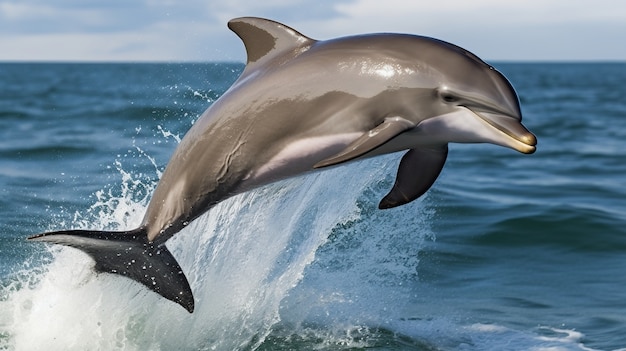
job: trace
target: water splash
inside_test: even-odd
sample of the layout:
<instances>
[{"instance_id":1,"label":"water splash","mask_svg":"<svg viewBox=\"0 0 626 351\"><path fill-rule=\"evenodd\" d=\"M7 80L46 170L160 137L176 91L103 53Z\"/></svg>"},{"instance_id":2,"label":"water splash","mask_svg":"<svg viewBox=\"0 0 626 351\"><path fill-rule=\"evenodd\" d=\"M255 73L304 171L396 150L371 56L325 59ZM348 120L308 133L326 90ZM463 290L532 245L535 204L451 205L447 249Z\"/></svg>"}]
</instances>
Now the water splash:
<instances>
[{"instance_id":1,"label":"water splash","mask_svg":"<svg viewBox=\"0 0 626 351\"><path fill-rule=\"evenodd\" d=\"M279 348L333 350L363 348L405 350L501 350L512 341L537 350L590 350L582 344L582 334L565 330L518 331L495 325L469 324L449 316L421 318L422 311L406 307L415 304L415 286L419 285L419 255L425 242L434 238L430 225L435 211L428 206L428 196L412 205L394 210L378 211L375 205L391 184L396 157L390 156L353 164L285 181L237 196L220 204L172 238L167 244L189 278L196 300L196 311L191 314L130 280L105 274L94 275L92 259L75 249L52 246L1 289L0 300L0 349L101 350L269 350ZM126 170L122 159L114 162L121 179L120 184L97 191L87 212L73 215L72 227L84 228L131 229L139 224L160 173L155 161L139 147L127 157L147 159L154 169L151 175ZM177 139L160 128L163 137Z\"/></svg>"},{"instance_id":2,"label":"water splash","mask_svg":"<svg viewBox=\"0 0 626 351\"><path fill-rule=\"evenodd\" d=\"M394 158L382 158L292 179L237 196L220 204L172 238L167 244L187 274L196 298L196 311L191 314L130 280L106 274L94 275L90 258L77 250L63 247L49 247L47 261L26 269L7 287L3 288L0 303L0 348L10 350L34 349L67 350L271 350L276 348L334 350L365 348L388 350L502 350L513 341L527 350L590 350L582 344L583 334L563 329L518 331L495 325L465 323L449 316L414 318L420 311L406 309L419 283L418 254L426 241L433 238L429 223L434 213L423 200L408 210L376 211L376 201L390 185L391 178L387 170ZM135 225L145 210L147 199L143 193L151 190L156 184L140 180L116 163L122 179L119 191L98 191L95 202L77 223L86 227L109 226L127 228Z\"/></svg>"},{"instance_id":3,"label":"water splash","mask_svg":"<svg viewBox=\"0 0 626 351\"><path fill-rule=\"evenodd\" d=\"M170 138L172 138L178 143L182 142L180 136L164 129L162 129L164 128L160 125L157 126L159 132L160 132L165 139Z\"/></svg>"},{"instance_id":4,"label":"water splash","mask_svg":"<svg viewBox=\"0 0 626 351\"><path fill-rule=\"evenodd\" d=\"M281 305L290 292L302 279L306 268L315 258L316 252L327 240L329 234L338 226L347 225L359 217L362 210L354 200L368 187L373 177L383 177L386 167L379 167L377 173L352 182L347 186L334 180L349 178L354 170L341 168L289 180L238 196L223 202L187 227L167 244L187 274L196 298L196 312L191 314L130 280L110 275L93 273L93 263L88 256L74 249L62 247L50 247L44 256L51 259L25 272L19 287L13 289L0 304L8 319L1 322L6 349L94 349L139 350L174 349L191 350L214 349L222 350L253 349L262 344L274 325L281 320ZM73 215L73 228L129 229L139 224L155 182L142 175L138 176L124 170L120 161L114 163L122 179L119 188L104 189L95 193L95 202L85 213Z\"/></svg>"}]
</instances>

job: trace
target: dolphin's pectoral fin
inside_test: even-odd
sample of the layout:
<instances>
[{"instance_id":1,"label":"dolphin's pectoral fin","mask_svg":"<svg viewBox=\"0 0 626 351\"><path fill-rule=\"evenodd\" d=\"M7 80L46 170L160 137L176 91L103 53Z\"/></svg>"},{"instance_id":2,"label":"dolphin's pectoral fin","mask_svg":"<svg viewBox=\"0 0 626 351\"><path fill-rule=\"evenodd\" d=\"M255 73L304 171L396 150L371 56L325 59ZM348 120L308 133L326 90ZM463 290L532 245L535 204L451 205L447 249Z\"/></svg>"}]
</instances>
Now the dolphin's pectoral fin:
<instances>
[{"instance_id":1,"label":"dolphin's pectoral fin","mask_svg":"<svg viewBox=\"0 0 626 351\"><path fill-rule=\"evenodd\" d=\"M132 279L142 284L151 290L170 300L179 304L191 313L194 308L194 301L191 289L187 280L178 263L164 245L155 246L147 242L145 230L141 228L136 230L125 232L113 232L78 230L71 230L45 233L30 237L29 240L59 244L76 248L86 253L94 259L96 272L119 274Z\"/></svg>"},{"instance_id":2,"label":"dolphin's pectoral fin","mask_svg":"<svg viewBox=\"0 0 626 351\"><path fill-rule=\"evenodd\" d=\"M411 149L404 155L400 163L397 174L395 183L391 191L383 198L379 204L379 209L388 209L406 204L418 198L426 192L433 184L442 170L447 157L448 149L447 144L443 148L433 149L427 148Z\"/></svg>"},{"instance_id":3,"label":"dolphin's pectoral fin","mask_svg":"<svg viewBox=\"0 0 626 351\"><path fill-rule=\"evenodd\" d=\"M323 160L314 165L314 168L320 168L334 165L355 159L382 145L398 135L414 127L413 123L400 117L386 118L380 125L367 132L350 144L343 150L339 153L329 158Z\"/></svg>"}]
</instances>

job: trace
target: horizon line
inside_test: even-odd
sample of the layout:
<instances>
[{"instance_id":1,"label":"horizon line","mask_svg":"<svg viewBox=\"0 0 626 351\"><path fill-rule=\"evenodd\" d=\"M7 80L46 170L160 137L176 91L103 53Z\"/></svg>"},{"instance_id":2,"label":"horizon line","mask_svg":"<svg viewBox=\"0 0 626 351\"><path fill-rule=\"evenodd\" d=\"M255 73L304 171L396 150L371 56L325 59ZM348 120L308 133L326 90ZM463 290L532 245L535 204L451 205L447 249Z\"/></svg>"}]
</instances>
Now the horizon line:
<instances>
[{"instance_id":1,"label":"horizon line","mask_svg":"<svg viewBox=\"0 0 626 351\"><path fill-rule=\"evenodd\" d=\"M233 60L145 60L75 60L71 59L55 60L6 60L0 59L0 64L241 64L245 65L245 61ZM556 64L579 63L626 63L626 59L492 59L488 59L484 62L503 63L527 63L548 64L552 63Z\"/></svg>"}]
</instances>

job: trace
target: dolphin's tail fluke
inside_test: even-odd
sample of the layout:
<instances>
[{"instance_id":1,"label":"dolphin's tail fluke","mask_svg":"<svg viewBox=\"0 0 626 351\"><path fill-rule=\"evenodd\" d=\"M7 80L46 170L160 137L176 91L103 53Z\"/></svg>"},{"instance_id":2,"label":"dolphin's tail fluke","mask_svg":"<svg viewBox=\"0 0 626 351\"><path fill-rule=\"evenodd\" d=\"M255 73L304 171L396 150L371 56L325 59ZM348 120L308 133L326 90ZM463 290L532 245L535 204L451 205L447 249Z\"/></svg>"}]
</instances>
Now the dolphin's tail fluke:
<instances>
[{"instance_id":1,"label":"dolphin's tail fluke","mask_svg":"<svg viewBox=\"0 0 626 351\"><path fill-rule=\"evenodd\" d=\"M188 282L178 263L172 255L164 245L157 245L147 242L145 228L139 228L134 230L123 232L91 231L87 230L71 230L42 233L27 239L34 241L47 242L69 246L82 250L95 260L95 270L99 272L112 273L128 277L144 285L153 291L170 300L179 304L191 313L194 309L194 299Z\"/></svg>"}]
</instances>

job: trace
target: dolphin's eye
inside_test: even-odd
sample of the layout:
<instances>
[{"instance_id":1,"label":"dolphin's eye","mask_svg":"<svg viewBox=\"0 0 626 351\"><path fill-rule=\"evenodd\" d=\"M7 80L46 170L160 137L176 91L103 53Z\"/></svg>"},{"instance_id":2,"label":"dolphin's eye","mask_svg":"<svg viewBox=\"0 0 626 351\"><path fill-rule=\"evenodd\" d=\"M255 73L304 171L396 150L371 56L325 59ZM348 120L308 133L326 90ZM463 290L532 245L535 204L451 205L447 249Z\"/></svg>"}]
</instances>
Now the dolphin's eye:
<instances>
[{"instance_id":1,"label":"dolphin's eye","mask_svg":"<svg viewBox=\"0 0 626 351\"><path fill-rule=\"evenodd\" d=\"M448 94L446 94L442 96L443 100L447 102L453 102L457 101L457 98L455 96Z\"/></svg>"},{"instance_id":2,"label":"dolphin's eye","mask_svg":"<svg viewBox=\"0 0 626 351\"><path fill-rule=\"evenodd\" d=\"M458 97L448 92L442 92L440 95L443 101L447 102L448 103L453 103L459 101Z\"/></svg>"},{"instance_id":3,"label":"dolphin's eye","mask_svg":"<svg viewBox=\"0 0 626 351\"><path fill-rule=\"evenodd\" d=\"M457 103L462 100L461 99L460 97L447 87L443 86L445 87L440 87L435 90L435 91L438 96L444 103L451 104Z\"/></svg>"}]
</instances>

